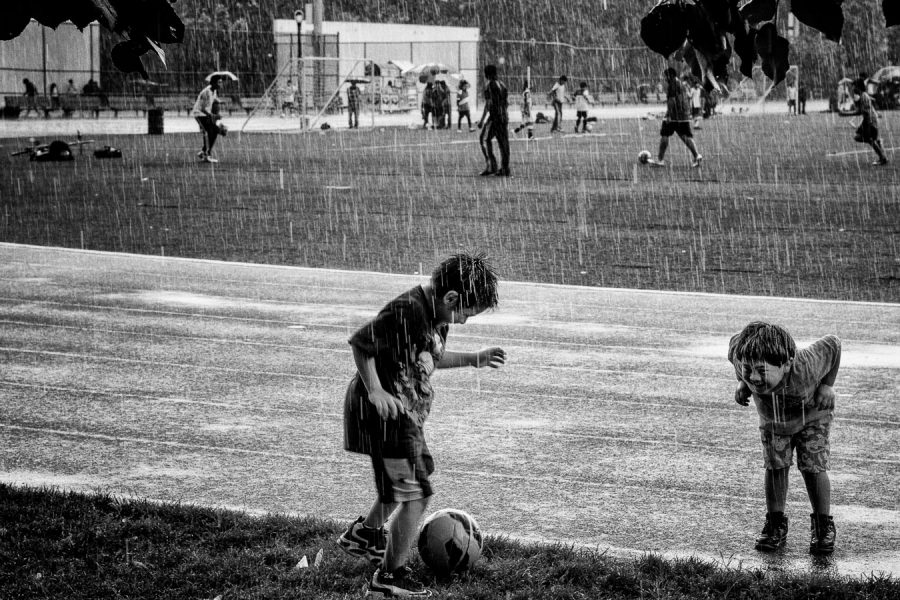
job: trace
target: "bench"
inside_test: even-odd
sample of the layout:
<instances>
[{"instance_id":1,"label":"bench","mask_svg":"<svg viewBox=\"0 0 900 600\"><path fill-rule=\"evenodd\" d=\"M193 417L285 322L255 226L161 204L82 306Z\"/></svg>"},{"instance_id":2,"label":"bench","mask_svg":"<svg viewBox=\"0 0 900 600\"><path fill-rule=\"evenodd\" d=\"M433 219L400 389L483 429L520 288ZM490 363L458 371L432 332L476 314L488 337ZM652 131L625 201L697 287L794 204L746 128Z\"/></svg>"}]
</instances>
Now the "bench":
<instances>
[{"instance_id":1,"label":"bench","mask_svg":"<svg viewBox=\"0 0 900 600\"><path fill-rule=\"evenodd\" d=\"M60 98L61 107L65 116L71 116L74 112L85 113L90 113L98 119L101 108L101 102L99 96L85 96L79 95L77 96L63 95Z\"/></svg>"},{"instance_id":2,"label":"bench","mask_svg":"<svg viewBox=\"0 0 900 600\"><path fill-rule=\"evenodd\" d=\"M119 112L128 111L126 112L134 111L136 116L142 116L148 109L148 102L146 97L142 96L110 96L108 109L112 111L117 118Z\"/></svg>"},{"instance_id":3,"label":"bench","mask_svg":"<svg viewBox=\"0 0 900 600\"><path fill-rule=\"evenodd\" d=\"M4 113L11 116L13 114L20 115L23 111L27 111L26 104L26 98L23 96L4 96L4 103L7 108ZM48 96L35 96L32 109L43 113L45 117L49 117L50 113L61 108L53 106L51 100Z\"/></svg>"}]
</instances>

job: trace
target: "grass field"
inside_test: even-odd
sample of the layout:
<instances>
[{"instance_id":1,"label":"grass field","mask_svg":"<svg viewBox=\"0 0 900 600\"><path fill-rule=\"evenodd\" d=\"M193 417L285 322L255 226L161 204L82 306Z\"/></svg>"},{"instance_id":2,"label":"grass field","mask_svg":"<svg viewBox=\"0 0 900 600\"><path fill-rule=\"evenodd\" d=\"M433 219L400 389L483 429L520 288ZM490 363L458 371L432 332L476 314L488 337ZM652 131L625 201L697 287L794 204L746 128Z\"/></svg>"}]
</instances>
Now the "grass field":
<instances>
[{"instance_id":1,"label":"grass field","mask_svg":"<svg viewBox=\"0 0 900 600\"><path fill-rule=\"evenodd\" d=\"M131 136L96 140L124 148L124 161L99 161L87 153L70 164L38 164L6 155L26 140L3 140L0 162L0 241L190 257L412 273L459 247L482 248L496 258L505 279L605 286L895 302L900 300L900 200L895 192L900 182L897 166L871 167L871 149L853 142L850 120L826 114L790 118L781 115L721 116L705 122L695 137L705 158L703 170L690 170L687 151L673 139L669 169L638 168L634 159L641 148L656 149L659 121L601 120L593 135L512 141L513 180L479 179L482 163L475 134L394 128L303 134L284 133L232 135L219 143L221 163L215 167L194 162L199 135ZM882 126L886 147L894 147L893 131L900 131L900 115L886 113Z\"/></svg>"},{"instance_id":2,"label":"grass field","mask_svg":"<svg viewBox=\"0 0 900 600\"><path fill-rule=\"evenodd\" d=\"M821 114L791 121L780 116L718 118L696 135L706 158L702 172L689 169L687 152L675 140L670 150L671 169L636 168L634 155L655 145L658 121L607 121L594 134L513 143L513 180L483 179L475 135L395 129L319 134L257 134L225 138L217 167L194 163L196 136L98 138L126 150L124 161L96 161L87 153L68 165L42 165L5 156L25 140L0 141L0 241L254 262L404 273L420 272L457 247L486 249L507 280L895 302L900 298L899 214L896 167L870 168L870 152L852 143L849 122ZM260 272L260 290L245 282L224 305L207 304L215 277L156 272L149 279L163 291L182 284L195 292L174 298L190 310L166 313L166 294L143 293L140 269L125 281L135 293L116 291L108 281L71 286L87 269L73 264L45 280L29 271L47 266L27 260L8 269L23 279L5 293L3 341L8 381L27 373L35 393L4 384L4 425L95 431L97 439L57 436L65 468L84 473L113 458L120 440L154 435L174 448L168 453L141 449L146 465L165 465L161 473L133 470L134 476L217 490L231 485L176 468L199 462L180 445L195 442L210 465L249 469L213 453L234 417L270 433L264 442L275 454L304 439L330 435L340 419L323 403L324 424L271 417L290 410L298 384L281 381L301 355L327 350L328 361L306 359L312 379L335 372L324 363L347 364L345 333L351 318L386 298L388 290L357 291L328 316L302 303L321 302L319 284L273 292ZM526 385L520 397L534 400L551 390L550 412L528 402L518 422L501 410L480 434L509 444L509 456L498 453L482 478L518 465L551 469L555 428L580 402L601 399L607 414L602 429L582 432L596 475L619 477L593 495L601 536L625 536L614 524L639 523L645 489L664 490L688 524L706 520L692 494L712 493L716 507L759 495L758 485L712 461L695 472L660 464L648 473L618 461L672 446L679 461L704 448L699 416L728 422L725 457L750 467L752 430L719 401L721 356L705 346L734 328L734 309L711 310L692 344L705 360L702 373L658 397L646 385L665 387L693 359L683 355L691 298L646 300L650 305L625 307L600 295L597 301L557 305L536 296L505 295L497 320L470 326L465 336L507 335L518 360L492 380L498 390L469 377L452 393L490 402L503 386ZM275 516L255 517L226 510L0 486L0 598L356 598L368 570L332 551L336 522ZM849 579L825 570L756 569L724 561L615 558L568 546L525 544L490 535L485 556L471 576L436 584L437 598L897 598L900 581L876 574ZM896 424L890 380L895 359L877 354L896 344L888 307L870 305L855 318L846 304L836 327L861 351L841 369L848 401L841 441L845 459L840 488L858 519L841 530L853 549L865 552L872 538L890 553L896 535L877 524L897 508L889 489L867 483L897 473L891 441ZM468 430L454 426L441 432L441 447L459 449L456 463L445 458L444 491L459 502L452 483L470 464L458 458L474 446ZM758 521L754 506L730 519L719 543L744 547ZM18 430L2 465L26 464L46 443ZM559 328L551 361L538 338L528 339L539 317ZM797 320L804 339L821 333L823 313L807 307ZM298 559L327 547L329 559L319 570L296 570ZM261 437L238 428L231 443L239 450L259 448ZM685 428L673 428L655 409L676 403ZM307 389L327 404L344 383L329 380L327 393ZM266 476L287 486L304 480L302 472ZM264 349L247 364L248 349L228 341L233 337ZM533 457L517 450L532 435L541 440ZM447 407L450 422L467 422L466 408ZM885 115L886 147L899 120ZM562 511L575 492L561 489L557 509ZM280 327L304 323L302 339ZM227 318L267 314L236 326ZM526 304L537 317L515 321ZM575 385L560 375L571 371L585 380ZM222 318L230 329L223 336L212 327ZM651 360L661 353L675 357L654 367ZM565 475L588 478L572 463ZM516 512L534 512L534 505L516 503ZM637 406L650 431L632 417ZM805 498L794 496L793 507L804 509Z\"/></svg>"}]
</instances>

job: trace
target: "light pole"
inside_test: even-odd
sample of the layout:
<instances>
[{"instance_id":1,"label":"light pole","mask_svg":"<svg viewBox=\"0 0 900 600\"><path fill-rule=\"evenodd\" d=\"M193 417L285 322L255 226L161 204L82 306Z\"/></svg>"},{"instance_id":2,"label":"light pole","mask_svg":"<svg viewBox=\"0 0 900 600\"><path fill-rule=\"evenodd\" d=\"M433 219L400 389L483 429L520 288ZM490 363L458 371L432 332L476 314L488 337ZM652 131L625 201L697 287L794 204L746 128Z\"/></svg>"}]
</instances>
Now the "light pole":
<instances>
[{"instance_id":1,"label":"light pole","mask_svg":"<svg viewBox=\"0 0 900 600\"><path fill-rule=\"evenodd\" d=\"M302 56L302 25L304 21L305 15L303 10L298 9L294 11L293 17L297 25L297 55L296 70L292 67L290 72L294 72L296 79L296 85L297 93L295 98L298 114L305 114L306 105L305 101L303 81L302 64L301 60Z\"/></svg>"}]
</instances>

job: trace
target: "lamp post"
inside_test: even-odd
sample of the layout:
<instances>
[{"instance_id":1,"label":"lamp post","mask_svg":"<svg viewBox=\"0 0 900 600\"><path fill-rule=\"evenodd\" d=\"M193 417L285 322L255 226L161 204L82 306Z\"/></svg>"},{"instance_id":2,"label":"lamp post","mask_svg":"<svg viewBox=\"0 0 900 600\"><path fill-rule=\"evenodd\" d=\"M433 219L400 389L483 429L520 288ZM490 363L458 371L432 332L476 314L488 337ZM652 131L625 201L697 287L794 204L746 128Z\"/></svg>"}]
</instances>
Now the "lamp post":
<instances>
[{"instance_id":1,"label":"lamp post","mask_svg":"<svg viewBox=\"0 0 900 600\"><path fill-rule=\"evenodd\" d=\"M293 17L297 25L297 53L296 72L292 67L291 72L295 72L297 92L295 100L299 115L305 114L305 99L303 81L302 64L300 59L302 58L302 25L304 21L305 15L303 10L298 9L294 11Z\"/></svg>"}]
</instances>

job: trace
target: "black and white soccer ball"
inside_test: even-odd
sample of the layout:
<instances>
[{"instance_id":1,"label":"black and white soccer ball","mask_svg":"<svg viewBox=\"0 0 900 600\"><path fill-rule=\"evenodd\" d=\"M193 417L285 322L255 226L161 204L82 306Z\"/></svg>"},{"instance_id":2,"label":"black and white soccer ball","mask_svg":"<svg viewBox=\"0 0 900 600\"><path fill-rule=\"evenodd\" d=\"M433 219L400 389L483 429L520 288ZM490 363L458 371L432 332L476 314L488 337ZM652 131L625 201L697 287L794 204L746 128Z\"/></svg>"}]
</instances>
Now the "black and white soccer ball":
<instances>
[{"instance_id":1,"label":"black and white soccer ball","mask_svg":"<svg viewBox=\"0 0 900 600\"><path fill-rule=\"evenodd\" d=\"M432 514L425 520L420 531L418 542L419 554L425 564L436 574L443 577L469 570L481 555L483 544L483 537L479 526L474 517L463 511L454 509L443 509Z\"/></svg>"},{"instance_id":2,"label":"black and white soccer ball","mask_svg":"<svg viewBox=\"0 0 900 600\"><path fill-rule=\"evenodd\" d=\"M638 156L638 162L641 164L647 164L652 156L648 150L642 150Z\"/></svg>"}]
</instances>

